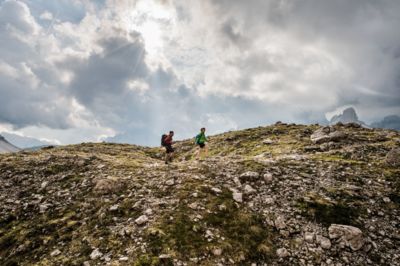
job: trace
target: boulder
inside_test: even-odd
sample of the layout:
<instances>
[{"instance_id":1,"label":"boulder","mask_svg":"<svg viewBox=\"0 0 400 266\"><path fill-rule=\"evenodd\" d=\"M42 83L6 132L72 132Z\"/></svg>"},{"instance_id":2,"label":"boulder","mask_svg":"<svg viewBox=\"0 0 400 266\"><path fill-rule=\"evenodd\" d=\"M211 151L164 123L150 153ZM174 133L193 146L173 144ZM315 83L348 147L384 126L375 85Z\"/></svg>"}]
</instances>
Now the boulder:
<instances>
[{"instance_id":1,"label":"boulder","mask_svg":"<svg viewBox=\"0 0 400 266\"><path fill-rule=\"evenodd\" d=\"M232 197L233 195L233 199L237 202L241 203L243 202L243 198L242 193L237 192L233 192Z\"/></svg>"},{"instance_id":2,"label":"boulder","mask_svg":"<svg viewBox=\"0 0 400 266\"><path fill-rule=\"evenodd\" d=\"M244 191L246 194L251 194L256 192L256 190L254 188L247 184L246 186L245 184Z\"/></svg>"},{"instance_id":3,"label":"boulder","mask_svg":"<svg viewBox=\"0 0 400 266\"><path fill-rule=\"evenodd\" d=\"M99 194L104 194L115 193L121 190L124 186L124 182L122 182L121 178L115 177L105 177L107 178L103 178L95 179L94 182L95 182L94 191Z\"/></svg>"},{"instance_id":4,"label":"boulder","mask_svg":"<svg viewBox=\"0 0 400 266\"><path fill-rule=\"evenodd\" d=\"M252 181L257 180L259 177L260 176L259 173L251 171L247 171L249 172L242 173L239 177L239 178L241 182Z\"/></svg>"},{"instance_id":5,"label":"boulder","mask_svg":"<svg viewBox=\"0 0 400 266\"><path fill-rule=\"evenodd\" d=\"M57 256L61 254L61 251L58 249L57 249L53 251L49 254L54 257L55 256Z\"/></svg>"},{"instance_id":6,"label":"boulder","mask_svg":"<svg viewBox=\"0 0 400 266\"><path fill-rule=\"evenodd\" d=\"M325 249L330 249L331 247L331 242L328 238L318 235L316 238L317 243L319 243L322 248Z\"/></svg>"},{"instance_id":7,"label":"boulder","mask_svg":"<svg viewBox=\"0 0 400 266\"><path fill-rule=\"evenodd\" d=\"M279 216L275 221L275 223L274 223L276 228L280 230L281 229L285 229L286 227L285 218L283 216Z\"/></svg>"},{"instance_id":8,"label":"boulder","mask_svg":"<svg viewBox=\"0 0 400 266\"><path fill-rule=\"evenodd\" d=\"M268 145L275 143L274 142L274 141L268 138L266 140L265 138L262 142L263 144Z\"/></svg>"},{"instance_id":9,"label":"boulder","mask_svg":"<svg viewBox=\"0 0 400 266\"><path fill-rule=\"evenodd\" d=\"M394 148L390 151L389 151L386 157L386 162L388 165L397 167L400 166L400 148Z\"/></svg>"},{"instance_id":10,"label":"boulder","mask_svg":"<svg viewBox=\"0 0 400 266\"><path fill-rule=\"evenodd\" d=\"M266 183L271 183L273 179L273 177L272 173L268 173L264 174L263 178Z\"/></svg>"},{"instance_id":11,"label":"boulder","mask_svg":"<svg viewBox=\"0 0 400 266\"><path fill-rule=\"evenodd\" d=\"M96 249L92 251L90 255L90 257L93 261L94 260L98 259L103 256L103 253L100 252L99 249Z\"/></svg>"},{"instance_id":12,"label":"boulder","mask_svg":"<svg viewBox=\"0 0 400 266\"><path fill-rule=\"evenodd\" d=\"M142 225L148 222L148 217L146 215L142 215L136 219L135 222L137 225Z\"/></svg>"},{"instance_id":13,"label":"boulder","mask_svg":"<svg viewBox=\"0 0 400 266\"><path fill-rule=\"evenodd\" d=\"M334 142L338 142L347 138L347 134L341 131L336 130L332 127L322 127L314 132L310 137L311 141L316 144L320 144L333 141Z\"/></svg>"},{"instance_id":14,"label":"boulder","mask_svg":"<svg viewBox=\"0 0 400 266\"><path fill-rule=\"evenodd\" d=\"M308 232L306 232L304 236L304 240L309 243L313 243L314 241L314 233Z\"/></svg>"},{"instance_id":15,"label":"boulder","mask_svg":"<svg viewBox=\"0 0 400 266\"><path fill-rule=\"evenodd\" d=\"M337 239L346 246L350 247L353 251L359 250L363 245L364 244L364 240L362 235L362 231L359 228L351 226L346 225L332 224L328 229L329 233L329 237L332 239Z\"/></svg>"},{"instance_id":16,"label":"boulder","mask_svg":"<svg viewBox=\"0 0 400 266\"><path fill-rule=\"evenodd\" d=\"M286 248L281 248L277 249L276 253L279 258L284 258L289 256L290 255Z\"/></svg>"}]
</instances>

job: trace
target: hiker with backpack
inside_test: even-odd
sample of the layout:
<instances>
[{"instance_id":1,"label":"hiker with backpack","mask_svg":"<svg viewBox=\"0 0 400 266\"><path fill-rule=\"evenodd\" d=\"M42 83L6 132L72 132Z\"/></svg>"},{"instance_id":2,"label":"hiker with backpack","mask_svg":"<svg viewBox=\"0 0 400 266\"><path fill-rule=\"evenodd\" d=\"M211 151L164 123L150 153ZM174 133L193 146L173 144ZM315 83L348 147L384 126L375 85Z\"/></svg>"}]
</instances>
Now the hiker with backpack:
<instances>
[{"instance_id":1,"label":"hiker with backpack","mask_svg":"<svg viewBox=\"0 0 400 266\"><path fill-rule=\"evenodd\" d=\"M161 140L161 146L165 147L166 151L165 160L165 164L167 164L170 162L172 162L172 159L174 154L174 150L172 146L173 140L174 131L170 131L168 135L167 134L163 134Z\"/></svg>"},{"instance_id":2,"label":"hiker with backpack","mask_svg":"<svg viewBox=\"0 0 400 266\"><path fill-rule=\"evenodd\" d=\"M196 158L199 159L201 158L199 157L206 157L208 153L208 147L207 145L208 139L205 134L206 129L203 127L200 132L195 138L195 143L198 147L196 153Z\"/></svg>"}]
</instances>

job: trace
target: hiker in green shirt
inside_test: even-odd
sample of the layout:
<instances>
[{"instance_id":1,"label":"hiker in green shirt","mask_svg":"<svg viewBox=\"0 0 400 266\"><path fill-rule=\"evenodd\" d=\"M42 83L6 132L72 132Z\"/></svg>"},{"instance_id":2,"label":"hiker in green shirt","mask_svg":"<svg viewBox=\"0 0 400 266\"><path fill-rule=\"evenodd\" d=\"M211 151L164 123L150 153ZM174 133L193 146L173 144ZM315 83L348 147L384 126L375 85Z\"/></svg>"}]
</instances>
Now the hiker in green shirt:
<instances>
[{"instance_id":1,"label":"hiker in green shirt","mask_svg":"<svg viewBox=\"0 0 400 266\"><path fill-rule=\"evenodd\" d=\"M207 144L208 140L205 134L206 129L205 128L201 128L201 132L196 136L195 140L195 144L199 146L198 147L196 153L196 158L199 159L201 158L199 157L207 157L208 151L208 149Z\"/></svg>"}]
</instances>

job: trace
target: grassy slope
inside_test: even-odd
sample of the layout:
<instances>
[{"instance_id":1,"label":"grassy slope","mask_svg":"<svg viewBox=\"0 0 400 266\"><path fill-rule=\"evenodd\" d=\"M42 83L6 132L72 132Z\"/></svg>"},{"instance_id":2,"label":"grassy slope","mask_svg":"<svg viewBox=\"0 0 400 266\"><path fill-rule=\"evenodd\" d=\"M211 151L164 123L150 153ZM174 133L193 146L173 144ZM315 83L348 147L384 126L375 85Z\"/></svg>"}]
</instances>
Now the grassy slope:
<instances>
[{"instance_id":1,"label":"grassy slope","mask_svg":"<svg viewBox=\"0 0 400 266\"><path fill-rule=\"evenodd\" d=\"M313 176L317 169L334 169L345 174L334 175L332 184L323 189L324 195L311 192L296 198L293 204L304 217L325 225L335 222L362 226L358 218L366 215L362 205L367 200L365 195L354 195L344 184L350 183L362 186L370 179L382 178L394 183L388 192L393 202L392 208L398 208L400 194L399 171L384 164L384 156L391 148L399 144L392 139L383 137L379 130L345 128L354 138L349 148L317 153L306 152L304 147L312 145L308 137L318 126L278 125L225 133L210 138L210 161L201 165L193 161L194 148L191 140L176 143L178 155L175 165L165 167L160 160L163 152L158 148L147 148L130 145L89 143L56 148L35 152L0 156L0 177L3 183L1 203L11 200L21 202L2 204L0 226L0 265L80 265L87 260L94 247L111 254L111 261L116 265L124 263L118 261L118 257L126 254L130 257L129 264L143 265L170 264L173 259L159 260L159 254L169 254L171 258L187 261L197 257L205 265L213 265L215 261L212 251L220 247L226 256L235 262L276 261L275 252L278 233L265 222L266 218L264 214L235 203L232 198L232 192L217 179L223 177L225 167L233 176L249 170L261 172L276 170L290 175ZM93 180L100 176L116 176L124 185L122 189L112 194L100 196L93 191ZM157 210L148 226L144 229L133 226L131 222L143 213L144 206ZM275 161L272 165L261 164L253 157L261 154ZM221 237L210 240L204 237L208 228ZM39 214L38 206L44 202L52 205L45 211ZM305 155L307 160L293 160L289 154ZM172 178L176 181L176 186L165 186L163 182ZM191 202L200 202L200 207L196 209L187 207ZM58 256L49 256L56 247L63 253ZM275 142L269 146L261 143L266 137ZM210 188L216 186L221 187L222 193L216 194ZM120 205L117 211L112 212L108 209L115 204ZM44 181L50 183L46 189L40 189ZM122 228L129 228L130 232L121 233ZM195 191L198 197L193 197Z\"/></svg>"}]
</instances>

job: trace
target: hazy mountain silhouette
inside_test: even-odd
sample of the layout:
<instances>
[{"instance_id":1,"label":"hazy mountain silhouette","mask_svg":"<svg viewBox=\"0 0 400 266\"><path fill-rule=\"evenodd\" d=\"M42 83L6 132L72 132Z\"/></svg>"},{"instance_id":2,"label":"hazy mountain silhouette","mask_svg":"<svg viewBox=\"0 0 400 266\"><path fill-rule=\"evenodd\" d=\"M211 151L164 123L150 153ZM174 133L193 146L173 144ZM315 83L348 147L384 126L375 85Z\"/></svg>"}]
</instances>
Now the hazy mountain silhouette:
<instances>
[{"instance_id":1,"label":"hazy mountain silhouette","mask_svg":"<svg viewBox=\"0 0 400 266\"><path fill-rule=\"evenodd\" d=\"M18 152L20 149L9 142L2 136L0 134L0 153L7 153L14 152Z\"/></svg>"},{"instance_id":2,"label":"hazy mountain silhouette","mask_svg":"<svg viewBox=\"0 0 400 266\"><path fill-rule=\"evenodd\" d=\"M375 122L371 124L371 127L377 128L381 128L390 129L400 130L400 116L396 115L392 115L384 117L384 119L378 122Z\"/></svg>"}]
</instances>

